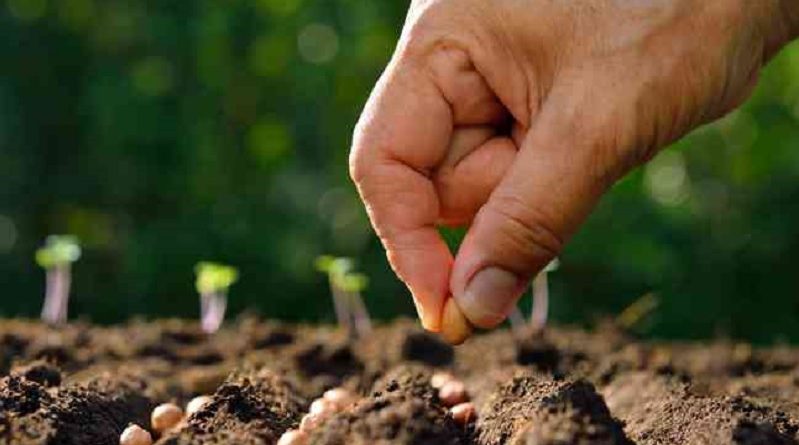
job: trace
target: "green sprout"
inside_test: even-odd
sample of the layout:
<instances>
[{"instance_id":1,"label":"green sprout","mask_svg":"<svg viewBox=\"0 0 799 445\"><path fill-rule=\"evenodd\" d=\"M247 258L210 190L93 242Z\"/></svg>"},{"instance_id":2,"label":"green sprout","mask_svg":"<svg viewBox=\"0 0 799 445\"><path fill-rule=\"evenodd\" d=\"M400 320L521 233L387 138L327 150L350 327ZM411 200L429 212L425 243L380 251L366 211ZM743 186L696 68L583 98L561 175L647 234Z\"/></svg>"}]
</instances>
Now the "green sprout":
<instances>
[{"instance_id":1,"label":"green sprout","mask_svg":"<svg viewBox=\"0 0 799 445\"><path fill-rule=\"evenodd\" d=\"M234 267L222 264L204 261L199 263L195 267L196 278L195 285L201 300L201 327L207 333L213 333L219 330L224 319L227 306L227 295L229 288L239 279L239 271Z\"/></svg>"},{"instance_id":2,"label":"green sprout","mask_svg":"<svg viewBox=\"0 0 799 445\"><path fill-rule=\"evenodd\" d=\"M324 255L317 258L315 264L317 270L327 275L333 299L336 316L339 325L346 329L353 338L366 335L371 331L371 321L364 303L361 294L368 286L368 277L363 274L353 272L355 262L349 258Z\"/></svg>"},{"instance_id":3,"label":"green sprout","mask_svg":"<svg viewBox=\"0 0 799 445\"><path fill-rule=\"evenodd\" d=\"M41 314L42 321L52 324L62 324L66 322L68 317L68 306L71 284L71 265L79 259L82 253L78 238L71 235L52 235L47 237L45 245L35 252L35 262L46 271L46 284L45 299Z\"/></svg>"},{"instance_id":4,"label":"green sprout","mask_svg":"<svg viewBox=\"0 0 799 445\"><path fill-rule=\"evenodd\" d=\"M627 307L617 316L615 321L617 326L621 327L625 331L631 331L645 320L659 307L660 303L659 299L656 294L649 292L640 297Z\"/></svg>"}]
</instances>

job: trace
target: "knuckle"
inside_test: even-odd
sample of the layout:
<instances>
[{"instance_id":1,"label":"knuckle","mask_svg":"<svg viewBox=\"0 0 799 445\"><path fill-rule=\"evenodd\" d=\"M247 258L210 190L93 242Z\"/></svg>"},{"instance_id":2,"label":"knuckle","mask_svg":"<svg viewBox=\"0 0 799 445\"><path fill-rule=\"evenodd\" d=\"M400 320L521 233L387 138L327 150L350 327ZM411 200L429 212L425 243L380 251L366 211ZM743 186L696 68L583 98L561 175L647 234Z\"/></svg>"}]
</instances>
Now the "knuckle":
<instances>
[{"instance_id":1,"label":"knuckle","mask_svg":"<svg viewBox=\"0 0 799 445\"><path fill-rule=\"evenodd\" d=\"M526 268L534 267L559 255L564 245L564 240L552 222L552 218L545 214L542 210L528 204L518 197L512 196L505 196L494 199L490 210L498 215L500 221L497 230L498 241L501 249L505 249L515 253L516 257L524 259Z\"/></svg>"}]
</instances>

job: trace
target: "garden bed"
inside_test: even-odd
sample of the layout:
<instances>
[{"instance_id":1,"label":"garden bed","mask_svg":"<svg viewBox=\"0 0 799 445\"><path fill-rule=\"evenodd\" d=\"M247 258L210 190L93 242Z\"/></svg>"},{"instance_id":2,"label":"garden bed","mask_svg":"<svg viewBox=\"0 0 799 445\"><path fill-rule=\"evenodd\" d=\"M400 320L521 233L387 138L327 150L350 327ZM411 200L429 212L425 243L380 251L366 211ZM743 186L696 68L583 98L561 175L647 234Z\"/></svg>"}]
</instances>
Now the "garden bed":
<instances>
[{"instance_id":1,"label":"garden bed","mask_svg":"<svg viewBox=\"0 0 799 445\"><path fill-rule=\"evenodd\" d=\"M639 342L610 326L595 333L553 328L542 337L529 335L520 342L505 330L482 335L454 349L405 320L379 327L369 336L351 343L344 332L332 328L288 325L245 318L208 337L196 324L178 321L136 322L114 328L78 324L56 327L16 320L0 321L0 444L69 444L114 445L130 422L149 428L149 416L155 406L169 401L183 406L195 396L209 394L212 400L176 428L154 438L157 444L273 444L287 431L297 428L312 402L330 388L345 388L358 396L357 402L325 418L308 433L312 444L604 444L795 444L799 427L799 350L785 347L760 349L724 341L707 344L656 344ZM464 383L477 411L477 421L465 425L455 421L430 383L431 375L445 370Z\"/></svg>"}]
</instances>

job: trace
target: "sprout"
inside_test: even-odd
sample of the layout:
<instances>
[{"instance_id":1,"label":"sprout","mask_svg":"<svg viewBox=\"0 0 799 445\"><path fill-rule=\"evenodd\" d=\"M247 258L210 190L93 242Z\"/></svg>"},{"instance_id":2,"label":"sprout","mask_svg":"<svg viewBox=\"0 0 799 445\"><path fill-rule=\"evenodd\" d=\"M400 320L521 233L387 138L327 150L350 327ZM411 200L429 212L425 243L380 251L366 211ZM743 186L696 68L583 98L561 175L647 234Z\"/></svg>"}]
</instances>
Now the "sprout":
<instances>
[{"instance_id":1,"label":"sprout","mask_svg":"<svg viewBox=\"0 0 799 445\"><path fill-rule=\"evenodd\" d=\"M71 285L71 264L77 261L81 255L81 249L77 238L69 235L52 235L47 238L43 247L37 250L35 257L37 264L46 270L46 287L45 300L41 315L42 320L48 323L55 324L65 323L68 317L68 303Z\"/></svg>"},{"instance_id":2,"label":"sprout","mask_svg":"<svg viewBox=\"0 0 799 445\"><path fill-rule=\"evenodd\" d=\"M547 326L549 307L549 295L548 274L558 269L559 265L559 261L555 258L539 274L533 281L533 304L530 324L534 332L541 332Z\"/></svg>"},{"instance_id":3,"label":"sprout","mask_svg":"<svg viewBox=\"0 0 799 445\"><path fill-rule=\"evenodd\" d=\"M324 255L317 258L315 264L317 270L327 275L334 303L334 307L338 323L348 331L351 337L363 336L369 333L372 327L368 312L361 296L362 291L368 287L368 277L362 274L353 272L354 266L354 260L347 258Z\"/></svg>"},{"instance_id":4,"label":"sprout","mask_svg":"<svg viewBox=\"0 0 799 445\"><path fill-rule=\"evenodd\" d=\"M201 327L207 333L214 333L219 329L224 319L227 306L227 294L229 287L237 281L239 273L236 268L221 264L209 262L200 262L195 267L196 277L196 287L201 299Z\"/></svg>"},{"instance_id":5,"label":"sprout","mask_svg":"<svg viewBox=\"0 0 799 445\"><path fill-rule=\"evenodd\" d=\"M547 275L551 272L557 270L559 266L559 261L554 258L534 279L532 285L533 303L530 324L533 332L540 333L546 326L548 318L549 306L549 288ZM518 338L524 337L524 328L525 324L524 317L518 307L513 307L508 317L513 334Z\"/></svg>"},{"instance_id":6,"label":"sprout","mask_svg":"<svg viewBox=\"0 0 799 445\"><path fill-rule=\"evenodd\" d=\"M650 292L645 294L632 303L619 314L616 319L616 324L626 331L630 331L643 320L659 307L659 300L656 294Z\"/></svg>"}]
</instances>

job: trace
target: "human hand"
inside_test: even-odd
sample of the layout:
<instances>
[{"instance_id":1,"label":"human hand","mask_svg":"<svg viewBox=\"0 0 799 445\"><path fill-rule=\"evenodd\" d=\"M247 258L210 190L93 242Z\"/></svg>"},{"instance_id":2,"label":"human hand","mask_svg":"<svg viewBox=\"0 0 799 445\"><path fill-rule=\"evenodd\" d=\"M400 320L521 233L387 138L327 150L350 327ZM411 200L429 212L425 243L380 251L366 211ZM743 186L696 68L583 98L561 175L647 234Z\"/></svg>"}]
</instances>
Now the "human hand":
<instances>
[{"instance_id":1,"label":"human hand","mask_svg":"<svg viewBox=\"0 0 799 445\"><path fill-rule=\"evenodd\" d=\"M349 168L392 266L411 291L424 327L442 333L456 343L465 337L452 329L463 315L472 325L489 329L502 322L531 277L557 255L606 190L625 173L650 159L659 149L698 126L726 114L748 98L766 61L781 47L799 34L798 0L653 0L610 0L569 2L552 0L413 0L397 50L374 90L356 127ZM454 259L436 230L436 225L471 226ZM442 326L445 302L448 321Z\"/></svg>"}]
</instances>

